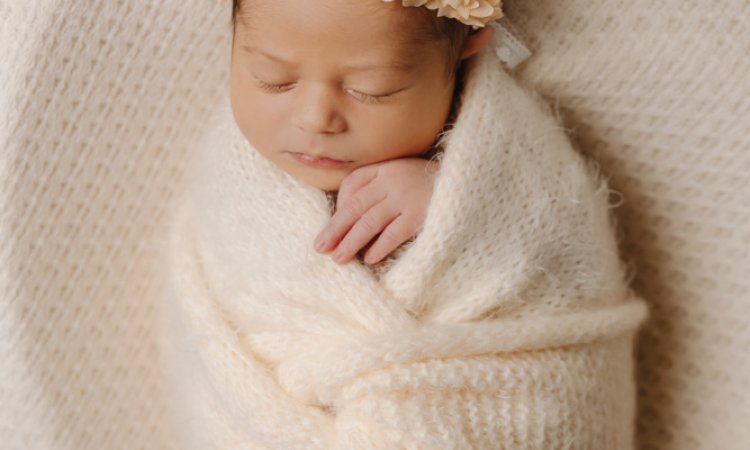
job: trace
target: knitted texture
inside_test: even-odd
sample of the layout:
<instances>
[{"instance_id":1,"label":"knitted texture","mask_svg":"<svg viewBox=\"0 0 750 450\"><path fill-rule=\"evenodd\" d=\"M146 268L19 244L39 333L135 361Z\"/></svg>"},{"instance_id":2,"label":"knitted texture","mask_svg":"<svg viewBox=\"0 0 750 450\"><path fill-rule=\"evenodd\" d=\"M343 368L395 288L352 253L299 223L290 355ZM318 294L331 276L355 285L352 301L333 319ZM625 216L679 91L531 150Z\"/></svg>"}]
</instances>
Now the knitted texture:
<instances>
[{"instance_id":1,"label":"knitted texture","mask_svg":"<svg viewBox=\"0 0 750 450\"><path fill-rule=\"evenodd\" d=\"M750 449L750 393L745 386L750 385L750 328L747 324L750 311L750 58L750 1L734 0L705 2L668 0L661 2L608 0L596 2L531 0L509 4L506 12L512 23L516 24L536 54L518 75L560 108L580 147L599 162L613 189L621 193L622 205L618 210L624 258L634 267L633 288L652 305L652 318L641 336L638 357L639 412L638 421L639 447L646 450Z\"/></svg>"},{"instance_id":2,"label":"knitted texture","mask_svg":"<svg viewBox=\"0 0 750 450\"><path fill-rule=\"evenodd\" d=\"M173 433L164 421L163 381L157 365L156 310L161 290L159 241L176 192L182 191L184 166L205 132L204 122L227 82L229 22L227 9L209 2L107 2L44 0L32 3L0 0L0 448L4 450L59 449L175 449Z\"/></svg>"},{"instance_id":3,"label":"knitted texture","mask_svg":"<svg viewBox=\"0 0 750 450\"><path fill-rule=\"evenodd\" d=\"M0 447L4 449L170 449L176 447L165 415L162 378L156 367L156 303L163 274L158 243L176 193L183 192L183 168L193 156L226 81L230 41L228 8L212 1L108 2L0 0L0 362ZM635 270L634 287L653 307L638 350L638 439L643 450L750 449L750 429L744 424L750 413L750 366L745 355L750 336L745 318L750 310L750 219L748 174L750 170L749 4L743 0L588 1L508 0L503 9L535 53L515 74L559 108L582 150L599 161L611 187L622 193L623 205L616 209L625 255Z\"/></svg>"},{"instance_id":4,"label":"knitted texture","mask_svg":"<svg viewBox=\"0 0 750 450\"><path fill-rule=\"evenodd\" d=\"M362 449L591 449L629 449L633 447L635 400L632 336L648 310L628 289L609 220L606 187L577 154L550 114L506 73L490 48L468 66L459 116L448 138L423 230L379 280L358 259L342 266L311 249L314 236L331 216L325 193L290 176L253 149L238 129L228 105L196 166L196 178L177 220L169 267L175 271L164 314L167 330L163 347L173 384L177 426L182 430L185 448Z\"/></svg>"}]
</instances>

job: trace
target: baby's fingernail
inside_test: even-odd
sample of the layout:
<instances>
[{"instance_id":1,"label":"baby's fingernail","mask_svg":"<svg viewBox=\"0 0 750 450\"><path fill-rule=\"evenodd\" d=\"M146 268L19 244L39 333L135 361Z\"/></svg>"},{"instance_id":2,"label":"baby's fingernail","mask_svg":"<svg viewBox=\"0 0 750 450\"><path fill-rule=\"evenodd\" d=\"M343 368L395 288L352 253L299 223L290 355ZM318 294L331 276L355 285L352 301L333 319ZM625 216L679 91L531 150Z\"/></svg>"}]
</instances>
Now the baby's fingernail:
<instances>
[{"instance_id":1,"label":"baby's fingernail","mask_svg":"<svg viewBox=\"0 0 750 450\"><path fill-rule=\"evenodd\" d=\"M326 241L322 239L318 239L315 243L315 249L319 251L322 251L326 246Z\"/></svg>"},{"instance_id":2,"label":"baby's fingernail","mask_svg":"<svg viewBox=\"0 0 750 450\"><path fill-rule=\"evenodd\" d=\"M340 263L344 262L345 258L345 255L342 253L337 253L335 254L334 254L333 258L335 262Z\"/></svg>"}]
</instances>

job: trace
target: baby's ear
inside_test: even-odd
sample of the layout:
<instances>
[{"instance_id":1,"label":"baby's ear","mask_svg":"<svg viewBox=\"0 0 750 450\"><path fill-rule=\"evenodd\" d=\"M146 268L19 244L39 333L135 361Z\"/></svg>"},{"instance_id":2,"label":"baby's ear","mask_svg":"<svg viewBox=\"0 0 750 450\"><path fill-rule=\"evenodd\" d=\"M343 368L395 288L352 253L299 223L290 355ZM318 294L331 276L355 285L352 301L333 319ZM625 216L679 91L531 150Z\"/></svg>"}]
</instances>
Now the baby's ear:
<instances>
[{"instance_id":1,"label":"baby's ear","mask_svg":"<svg viewBox=\"0 0 750 450\"><path fill-rule=\"evenodd\" d=\"M491 26L486 26L471 34L470 34L462 50L460 59L463 60L477 53L489 43L493 35L494 30Z\"/></svg>"}]
</instances>

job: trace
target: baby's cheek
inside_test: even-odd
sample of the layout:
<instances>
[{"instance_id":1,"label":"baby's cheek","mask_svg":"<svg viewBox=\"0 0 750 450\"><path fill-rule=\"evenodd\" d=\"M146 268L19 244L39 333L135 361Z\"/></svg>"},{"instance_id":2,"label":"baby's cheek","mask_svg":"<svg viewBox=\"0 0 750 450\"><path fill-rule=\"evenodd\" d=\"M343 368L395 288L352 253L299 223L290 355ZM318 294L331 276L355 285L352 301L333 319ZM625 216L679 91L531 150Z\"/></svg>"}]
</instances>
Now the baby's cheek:
<instances>
[{"instance_id":1,"label":"baby's cheek","mask_svg":"<svg viewBox=\"0 0 750 450\"><path fill-rule=\"evenodd\" d=\"M450 108L450 99L424 99L410 103L409 108L404 108L400 113L390 118L392 122L388 132L381 135L381 139L387 140L387 145L400 153L396 156L406 156L422 153L433 145L443 130Z\"/></svg>"},{"instance_id":2,"label":"baby's cheek","mask_svg":"<svg viewBox=\"0 0 750 450\"><path fill-rule=\"evenodd\" d=\"M277 153L284 149L283 142L279 139L279 135L283 129L271 114L263 114L259 108L257 108L258 103L250 103L250 100L245 100L244 103L237 106L235 116L237 124L243 134L255 148L264 153Z\"/></svg>"},{"instance_id":3,"label":"baby's cheek","mask_svg":"<svg viewBox=\"0 0 750 450\"><path fill-rule=\"evenodd\" d=\"M411 156L417 156L429 150L436 141L443 127L443 123L432 123L423 122L407 127L403 127L391 134L390 141L388 145L390 149L390 157L384 159L392 159Z\"/></svg>"}]
</instances>

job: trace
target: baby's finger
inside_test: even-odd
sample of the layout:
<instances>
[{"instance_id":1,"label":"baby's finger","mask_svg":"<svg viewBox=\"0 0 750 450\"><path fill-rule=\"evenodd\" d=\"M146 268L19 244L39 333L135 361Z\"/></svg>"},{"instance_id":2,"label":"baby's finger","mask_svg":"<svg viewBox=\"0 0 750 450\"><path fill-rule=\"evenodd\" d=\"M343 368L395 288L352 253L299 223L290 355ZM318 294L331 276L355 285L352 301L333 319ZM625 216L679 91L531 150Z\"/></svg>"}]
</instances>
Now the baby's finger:
<instances>
[{"instance_id":1,"label":"baby's finger","mask_svg":"<svg viewBox=\"0 0 750 450\"><path fill-rule=\"evenodd\" d=\"M336 247L342 238L353 226L364 215L375 205L381 202L386 198L387 194L376 186L371 185L367 185L343 203L341 208L336 211L326 227L318 236L315 241L315 248L320 252L326 252Z\"/></svg>"},{"instance_id":2,"label":"baby's finger","mask_svg":"<svg viewBox=\"0 0 750 450\"><path fill-rule=\"evenodd\" d=\"M416 225L405 215L401 214L385 228L377 239L370 247L365 254L364 258L364 262L368 264L375 264L384 258L403 243L413 236L416 231Z\"/></svg>"},{"instance_id":3,"label":"baby's finger","mask_svg":"<svg viewBox=\"0 0 750 450\"><path fill-rule=\"evenodd\" d=\"M342 206L344 202L353 195L360 189L372 181L377 176L378 170L378 164L371 164L358 168L345 177L339 187L337 198L337 211Z\"/></svg>"},{"instance_id":4,"label":"baby's finger","mask_svg":"<svg viewBox=\"0 0 750 450\"><path fill-rule=\"evenodd\" d=\"M347 262L355 256L359 250L366 246L372 239L376 235L382 231L394 218L398 216L399 212L392 210L388 202L380 202L365 213L351 228L339 245L333 256L334 261L341 264Z\"/></svg>"}]
</instances>

